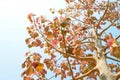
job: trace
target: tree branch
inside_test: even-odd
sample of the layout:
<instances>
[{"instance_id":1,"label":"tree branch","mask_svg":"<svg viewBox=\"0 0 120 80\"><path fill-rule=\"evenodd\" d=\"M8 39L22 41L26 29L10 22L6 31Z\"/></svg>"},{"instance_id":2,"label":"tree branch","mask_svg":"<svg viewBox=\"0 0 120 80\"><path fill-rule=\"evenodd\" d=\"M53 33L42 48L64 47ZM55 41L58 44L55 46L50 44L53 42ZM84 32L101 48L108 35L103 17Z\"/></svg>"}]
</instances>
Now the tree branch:
<instances>
[{"instance_id":1,"label":"tree branch","mask_svg":"<svg viewBox=\"0 0 120 80\"><path fill-rule=\"evenodd\" d=\"M96 67L95 65L95 67L86 73L84 74L81 75L83 76L80 76L74 80L76 80L82 79L86 76L87 76L92 73L98 70Z\"/></svg>"},{"instance_id":2,"label":"tree branch","mask_svg":"<svg viewBox=\"0 0 120 80\"><path fill-rule=\"evenodd\" d=\"M57 48L51 44L49 40L45 38L45 36L39 31L38 30L39 34L41 34L45 41L51 46L52 46L52 48L56 50L58 52L64 55L66 54L66 53ZM80 57L77 56L77 57L73 55L67 53L69 57L80 60L89 60L87 61L91 60L95 60L93 56L89 57L82 57L78 56Z\"/></svg>"},{"instance_id":3,"label":"tree branch","mask_svg":"<svg viewBox=\"0 0 120 80\"><path fill-rule=\"evenodd\" d=\"M95 60L94 57L90 56L92 57L77 57L73 55L67 53L69 57L76 59L83 60ZM58 52L64 55L66 54L66 53L58 49L54 46L46 39L44 40L50 45Z\"/></svg>"},{"instance_id":4,"label":"tree branch","mask_svg":"<svg viewBox=\"0 0 120 80\"><path fill-rule=\"evenodd\" d=\"M85 38L80 41L83 41L89 39L93 39L95 37L90 36L92 37L85 37Z\"/></svg>"},{"instance_id":5,"label":"tree branch","mask_svg":"<svg viewBox=\"0 0 120 80\"><path fill-rule=\"evenodd\" d=\"M94 57L93 56L89 57L83 57L71 55L68 55L71 57L75 59L87 61L93 60L96 61Z\"/></svg>"},{"instance_id":6,"label":"tree branch","mask_svg":"<svg viewBox=\"0 0 120 80\"><path fill-rule=\"evenodd\" d=\"M109 0L108 0L107 7L103 15L100 19L97 25L97 27L98 27L100 23L103 19L105 15L107 12L109 5Z\"/></svg>"},{"instance_id":7,"label":"tree branch","mask_svg":"<svg viewBox=\"0 0 120 80\"><path fill-rule=\"evenodd\" d=\"M66 45L65 36L63 33L62 27L61 29L61 33L63 37L63 41L65 46L64 49L65 47L65 52L67 57L67 61L69 66L70 71L72 75L72 79L74 80L74 78L72 68L70 63L69 58L67 51Z\"/></svg>"},{"instance_id":8,"label":"tree branch","mask_svg":"<svg viewBox=\"0 0 120 80\"><path fill-rule=\"evenodd\" d=\"M119 39L120 37L120 35L116 37L115 40Z\"/></svg>"},{"instance_id":9,"label":"tree branch","mask_svg":"<svg viewBox=\"0 0 120 80\"><path fill-rule=\"evenodd\" d=\"M120 77L120 70L119 72L115 74L115 80L118 80Z\"/></svg>"},{"instance_id":10,"label":"tree branch","mask_svg":"<svg viewBox=\"0 0 120 80\"><path fill-rule=\"evenodd\" d=\"M107 58L114 61L120 62L120 59L115 59L107 56L106 58Z\"/></svg>"},{"instance_id":11,"label":"tree branch","mask_svg":"<svg viewBox=\"0 0 120 80\"><path fill-rule=\"evenodd\" d=\"M101 31L99 35L101 36L104 32L110 28L116 20L114 21L107 27L103 30Z\"/></svg>"},{"instance_id":12,"label":"tree branch","mask_svg":"<svg viewBox=\"0 0 120 80\"><path fill-rule=\"evenodd\" d=\"M76 20L82 23L86 26L89 26L86 28L93 28L93 26L89 24L88 24L81 20L77 18L70 16L72 18L75 20Z\"/></svg>"}]
</instances>

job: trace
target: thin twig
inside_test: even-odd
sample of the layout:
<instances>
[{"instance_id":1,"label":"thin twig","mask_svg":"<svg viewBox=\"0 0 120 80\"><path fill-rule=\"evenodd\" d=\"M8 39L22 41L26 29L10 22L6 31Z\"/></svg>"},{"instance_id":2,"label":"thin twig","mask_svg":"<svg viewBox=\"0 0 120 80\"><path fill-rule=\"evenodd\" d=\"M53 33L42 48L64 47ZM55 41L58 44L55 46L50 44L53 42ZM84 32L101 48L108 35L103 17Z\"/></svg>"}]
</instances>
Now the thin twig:
<instances>
[{"instance_id":1,"label":"thin twig","mask_svg":"<svg viewBox=\"0 0 120 80\"><path fill-rule=\"evenodd\" d=\"M81 76L80 76L74 80L84 79L82 78L86 76L87 76L92 73L98 70L96 67L95 65L95 67Z\"/></svg>"},{"instance_id":2,"label":"thin twig","mask_svg":"<svg viewBox=\"0 0 120 80\"><path fill-rule=\"evenodd\" d=\"M67 60L71 74L72 74L72 79L74 80L74 78L72 68L70 63L68 54L67 53L66 43L65 38L65 34L64 36L63 31L61 27L61 33L63 37L63 41L65 46L64 49L65 47L66 57L67 55Z\"/></svg>"},{"instance_id":3,"label":"thin twig","mask_svg":"<svg viewBox=\"0 0 120 80\"><path fill-rule=\"evenodd\" d=\"M85 7L86 5L83 1L79 0Z\"/></svg>"},{"instance_id":4,"label":"thin twig","mask_svg":"<svg viewBox=\"0 0 120 80\"><path fill-rule=\"evenodd\" d=\"M47 79L45 80L49 80L55 77L56 75L56 74ZM60 56L57 60L58 61L64 56Z\"/></svg>"},{"instance_id":5,"label":"thin twig","mask_svg":"<svg viewBox=\"0 0 120 80\"><path fill-rule=\"evenodd\" d=\"M120 35L116 37L115 40L119 39L120 37Z\"/></svg>"},{"instance_id":6,"label":"thin twig","mask_svg":"<svg viewBox=\"0 0 120 80\"><path fill-rule=\"evenodd\" d=\"M107 27L101 31L99 35L101 35L113 25L113 22L114 24L116 20L114 21Z\"/></svg>"},{"instance_id":7,"label":"thin twig","mask_svg":"<svg viewBox=\"0 0 120 80\"><path fill-rule=\"evenodd\" d=\"M108 0L107 7L105 10L104 14L103 15L100 19L97 25L97 28L99 26L101 21L102 21L104 17L107 12L109 5L109 0Z\"/></svg>"},{"instance_id":8,"label":"thin twig","mask_svg":"<svg viewBox=\"0 0 120 80\"><path fill-rule=\"evenodd\" d=\"M107 58L114 61L120 62L120 59L115 59L107 56L106 58Z\"/></svg>"},{"instance_id":9,"label":"thin twig","mask_svg":"<svg viewBox=\"0 0 120 80\"><path fill-rule=\"evenodd\" d=\"M72 58L77 59L83 61L81 60L88 61L92 60L96 61L93 56L87 57L86 56L84 57L76 56L72 55L68 55Z\"/></svg>"},{"instance_id":10,"label":"thin twig","mask_svg":"<svg viewBox=\"0 0 120 80\"><path fill-rule=\"evenodd\" d=\"M89 26L86 28L92 28L93 26L89 24L88 24L81 20L77 18L70 16L72 18L75 20L76 20L82 23L86 26Z\"/></svg>"}]
</instances>

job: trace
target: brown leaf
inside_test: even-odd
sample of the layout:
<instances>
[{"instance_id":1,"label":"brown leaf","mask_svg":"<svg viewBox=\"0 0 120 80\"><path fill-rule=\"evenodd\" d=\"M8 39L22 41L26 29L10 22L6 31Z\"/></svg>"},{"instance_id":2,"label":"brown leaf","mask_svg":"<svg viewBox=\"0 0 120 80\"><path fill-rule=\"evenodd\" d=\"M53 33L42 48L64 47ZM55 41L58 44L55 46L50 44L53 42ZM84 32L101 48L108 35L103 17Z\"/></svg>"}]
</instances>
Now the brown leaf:
<instances>
[{"instance_id":1,"label":"brown leaf","mask_svg":"<svg viewBox=\"0 0 120 80\"><path fill-rule=\"evenodd\" d=\"M26 75L31 76L34 72L33 68L32 67L31 65L26 71Z\"/></svg>"},{"instance_id":2,"label":"brown leaf","mask_svg":"<svg viewBox=\"0 0 120 80\"><path fill-rule=\"evenodd\" d=\"M25 68L25 61L22 65L22 68Z\"/></svg>"},{"instance_id":3,"label":"brown leaf","mask_svg":"<svg viewBox=\"0 0 120 80\"><path fill-rule=\"evenodd\" d=\"M52 39L53 37L53 33L52 32L48 32L47 35L47 39Z\"/></svg>"},{"instance_id":4,"label":"brown leaf","mask_svg":"<svg viewBox=\"0 0 120 80\"><path fill-rule=\"evenodd\" d=\"M114 64L109 64L109 66L112 70L115 66Z\"/></svg>"},{"instance_id":5,"label":"brown leaf","mask_svg":"<svg viewBox=\"0 0 120 80\"><path fill-rule=\"evenodd\" d=\"M43 70L44 66L44 64L42 63L38 63L38 66L37 64L36 69L38 72Z\"/></svg>"},{"instance_id":6,"label":"brown leaf","mask_svg":"<svg viewBox=\"0 0 120 80\"><path fill-rule=\"evenodd\" d=\"M92 15L93 13L93 11L89 9L87 12L88 16Z\"/></svg>"},{"instance_id":7,"label":"brown leaf","mask_svg":"<svg viewBox=\"0 0 120 80\"><path fill-rule=\"evenodd\" d=\"M35 42L32 42L31 46L32 44L32 47L37 47L39 45Z\"/></svg>"},{"instance_id":8,"label":"brown leaf","mask_svg":"<svg viewBox=\"0 0 120 80\"><path fill-rule=\"evenodd\" d=\"M31 40L31 38L26 38L28 39L25 39L26 44L30 44Z\"/></svg>"},{"instance_id":9,"label":"brown leaf","mask_svg":"<svg viewBox=\"0 0 120 80\"><path fill-rule=\"evenodd\" d=\"M57 40L52 40L51 43L53 46L57 46L58 42Z\"/></svg>"},{"instance_id":10,"label":"brown leaf","mask_svg":"<svg viewBox=\"0 0 120 80\"><path fill-rule=\"evenodd\" d=\"M112 55L115 56L115 57L120 59L120 47L111 47L110 50Z\"/></svg>"},{"instance_id":11,"label":"brown leaf","mask_svg":"<svg viewBox=\"0 0 120 80\"><path fill-rule=\"evenodd\" d=\"M30 15L29 13L27 17L30 22L33 22L32 18L33 14L34 13L30 13Z\"/></svg>"},{"instance_id":12,"label":"brown leaf","mask_svg":"<svg viewBox=\"0 0 120 80\"><path fill-rule=\"evenodd\" d=\"M69 24L66 22L62 22L60 25L64 28Z\"/></svg>"},{"instance_id":13,"label":"brown leaf","mask_svg":"<svg viewBox=\"0 0 120 80\"><path fill-rule=\"evenodd\" d=\"M62 71L58 68L55 68L53 72L56 74L58 74Z\"/></svg>"},{"instance_id":14,"label":"brown leaf","mask_svg":"<svg viewBox=\"0 0 120 80\"><path fill-rule=\"evenodd\" d=\"M118 28L116 29L119 29L120 31L120 25L116 27Z\"/></svg>"}]
</instances>

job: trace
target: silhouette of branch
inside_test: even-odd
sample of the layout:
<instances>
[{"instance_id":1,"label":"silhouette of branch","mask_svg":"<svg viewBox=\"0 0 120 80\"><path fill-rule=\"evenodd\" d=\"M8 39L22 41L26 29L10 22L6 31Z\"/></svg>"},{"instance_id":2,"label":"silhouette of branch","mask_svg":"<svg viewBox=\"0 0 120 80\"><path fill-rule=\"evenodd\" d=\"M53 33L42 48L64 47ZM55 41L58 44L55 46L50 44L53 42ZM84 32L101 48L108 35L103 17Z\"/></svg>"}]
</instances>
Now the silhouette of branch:
<instances>
[{"instance_id":1,"label":"silhouette of branch","mask_svg":"<svg viewBox=\"0 0 120 80\"><path fill-rule=\"evenodd\" d=\"M115 59L107 56L106 58L107 58L114 61L120 62L120 59Z\"/></svg>"},{"instance_id":2,"label":"silhouette of branch","mask_svg":"<svg viewBox=\"0 0 120 80\"><path fill-rule=\"evenodd\" d=\"M119 39L120 37L120 35L116 37L115 40Z\"/></svg>"}]
</instances>

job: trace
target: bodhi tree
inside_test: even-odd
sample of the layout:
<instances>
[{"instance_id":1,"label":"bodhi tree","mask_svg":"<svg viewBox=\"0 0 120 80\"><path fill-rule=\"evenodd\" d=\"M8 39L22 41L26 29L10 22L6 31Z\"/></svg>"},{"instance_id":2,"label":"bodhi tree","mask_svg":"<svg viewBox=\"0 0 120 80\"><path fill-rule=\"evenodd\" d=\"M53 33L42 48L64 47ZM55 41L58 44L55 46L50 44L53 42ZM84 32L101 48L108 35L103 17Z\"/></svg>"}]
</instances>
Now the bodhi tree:
<instances>
[{"instance_id":1,"label":"bodhi tree","mask_svg":"<svg viewBox=\"0 0 120 80\"><path fill-rule=\"evenodd\" d=\"M66 4L66 8L64 9L60 9L57 11L52 8L50 10L53 14L57 13L58 15L51 20L46 18L45 16L40 16L38 17L34 15L36 14L31 13L27 16L28 20L29 18L30 26L26 28L30 36L26 39L25 40L29 48L36 47L40 47L43 51L44 49L44 53L31 52L26 52L26 60L23 62L22 67L24 70L22 74L22 77L26 80L51 80L51 79L59 77L59 79L64 80L62 79L77 80L118 80L120 77L120 1L118 0L69 0L65 0ZM48 56L43 56L43 55L47 55ZM116 33L117 30L117 35ZM46 75L49 74L48 76Z\"/></svg>"}]
</instances>

